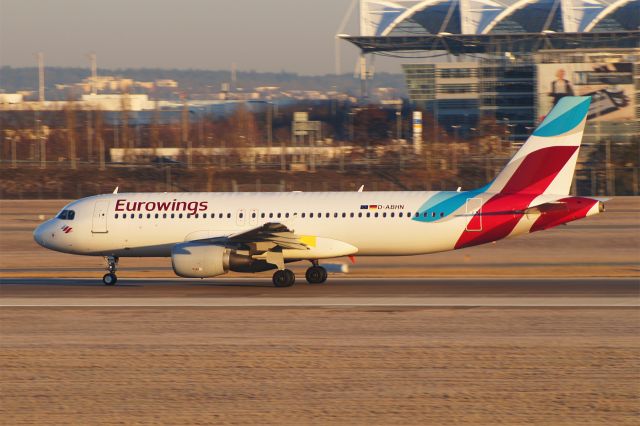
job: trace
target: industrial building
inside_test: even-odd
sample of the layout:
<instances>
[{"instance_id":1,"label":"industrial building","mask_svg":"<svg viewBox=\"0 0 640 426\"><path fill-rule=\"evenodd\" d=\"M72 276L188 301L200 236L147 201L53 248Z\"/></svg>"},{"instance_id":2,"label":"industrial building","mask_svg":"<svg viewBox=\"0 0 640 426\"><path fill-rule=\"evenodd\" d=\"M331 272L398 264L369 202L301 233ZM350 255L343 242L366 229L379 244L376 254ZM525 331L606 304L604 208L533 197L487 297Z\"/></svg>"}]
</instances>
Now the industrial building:
<instances>
[{"instance_id":1,"label":"industrial building","mask_svg":"<svg viewBox=\"0 0 640 426\"><path fill-rule=\"evenodd\" d=\"M412 1L360 0L360 36L343 36L359 48L364 59L369 54L390 54L402 58L409 96L414 105L432 115L440 129L425 129L425 138L437 140L441 132L456 132L462 137L472 137L481 130L481 119L503 124L505 131L513 141L523 140L558 99L566 95L591 95L593 99L585 140L586 145L605 140L623 142L640 133L640 0L442 0Z\"/></svg>"}]
</instances>

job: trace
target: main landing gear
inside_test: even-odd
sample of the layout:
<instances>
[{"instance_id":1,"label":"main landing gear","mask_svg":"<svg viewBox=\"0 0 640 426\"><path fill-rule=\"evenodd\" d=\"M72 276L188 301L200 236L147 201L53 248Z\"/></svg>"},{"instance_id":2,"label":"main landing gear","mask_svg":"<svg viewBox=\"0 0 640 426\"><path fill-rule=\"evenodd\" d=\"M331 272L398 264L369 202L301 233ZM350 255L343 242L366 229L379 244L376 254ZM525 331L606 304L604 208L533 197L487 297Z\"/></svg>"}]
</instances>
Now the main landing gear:
<instances>
[{"instance_id":1,"label":"main landing gear","mask_svg":"<svg viewBox=\"0 0 640 426\"><path fill-rule=\"evenodd\" d=\"M309 284L320 284L325 282L328 276L327 271L324 267L320 266L317 260L313 260L311 268L308 268L305 274L305 278ZM291 287L295 282L295 274L290 269L282 269L276 271L273 275L273 282L276 287Z\"/></svg>"},{"instance_id":2,"label":"main landing gear","mask_svg":"<svg viewBox=\"0 0 640 426\"><path fill-rule=\"evenodd\" d=\"M291 270L287 269L282 269L284 270L279 270L274 273L272 278L273 282L276 287L289 287L294 284L296 279L295 275Z\"/></svg>"},{"instance_id":3,"label":"main landing gear","mask_svg":"<svg viewBox=\"0 0 640 426\"><path fill-rule=\"evenodd\" d=\"M326 269L319 265L317 261L314 261L312 267L308 268L305 274L306 279L309 284L319 284L324 283L327 279L328 275Z\"/></svg>"},{"instance_id":4,"label":"main landing gear","mask_svg":"<svg viewBox=\"0 0 640 426\"><path fill-rule=\"evenodd\" d=\"M115 285L117 281L116 271L119 258L114 256L106 256L105 259L107 262L107 267L108 273L104 275L102 279L104 284L110 286Z\"/></svg>"}]
</instances>

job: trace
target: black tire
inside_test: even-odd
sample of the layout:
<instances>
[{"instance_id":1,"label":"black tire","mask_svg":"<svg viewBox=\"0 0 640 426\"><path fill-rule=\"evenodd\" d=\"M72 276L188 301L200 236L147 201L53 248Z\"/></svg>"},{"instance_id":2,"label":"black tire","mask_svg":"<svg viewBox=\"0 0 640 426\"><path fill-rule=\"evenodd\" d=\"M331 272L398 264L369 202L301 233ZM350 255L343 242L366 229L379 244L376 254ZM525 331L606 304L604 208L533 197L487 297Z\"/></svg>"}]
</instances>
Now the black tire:
<instances>
[{"instance_id":1,"label":"black tire","mask_svg":"<svg viewBox=\"0 0 640 426\"><path fill-rule=\"evenodd\" d=\"M273 284L277 287L288 287L292 286L295 282L295 275L291 270L286 269L284 270L279 270L274 273L272 278Z\"/></svg>"},{"instance_id":2,"label":"black tire","mask_svg":"<svg viewBox=\"0 0 640 426\"><path fill-rule=\"evenodd\" d=\"M322 273L322 277L320 282L318 283L322 283L326 282L327 278L328 278L328 274L326 269L320 266L318 266Z\"/></svg>"},{"instance_id":3,"label":"black tire","mask_svg":"<svg viewBox=\"0 0 640 426\"><path fill-rule=\"evenodd\" d=\"M284 272L287 278L288 287L294 285L296 278L295 274L291 270L285 269Z\"/></svg>"},{"instance_id":4,"label":"black tire","mask_svg":"<svg viewBox=\"0 0 640 426\"><path fill-rule=\"evenodd\" d=\"M116 284L117 280L117 276L115 274L111 273L108 273L104 275L102 279L103 283L108 286L112 286Z\"/></svg>"},{"instance_id":5,"label":"black tire","mask_svg":"<svg viewBox=\"0 0 640 426\"><path fill-rule=\"evenodd\" d=\"M326 270L322 267L318 266L313 266L308 268L305 274L305 277L308 283L312 284L316 284L323 283L327 278L327 274Z\"/></svg>"}]
</instances>

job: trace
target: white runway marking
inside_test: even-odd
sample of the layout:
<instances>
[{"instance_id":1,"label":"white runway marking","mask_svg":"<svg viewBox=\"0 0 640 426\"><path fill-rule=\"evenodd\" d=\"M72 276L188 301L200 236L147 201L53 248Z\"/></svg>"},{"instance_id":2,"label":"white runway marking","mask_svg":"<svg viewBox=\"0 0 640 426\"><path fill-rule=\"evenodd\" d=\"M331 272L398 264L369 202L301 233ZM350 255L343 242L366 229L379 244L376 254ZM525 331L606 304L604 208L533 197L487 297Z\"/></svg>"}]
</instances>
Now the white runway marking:
<instances>
[{"instance_id":1,"label":"white runway marking","mask_svg":"<svg viewBox=\"0 0 640 426\"><path fill-rule=\"evenodd\" d=\"M314 297L310 298L294 297L289 298L261 297L238 298L234 297L214 298L52 298L1 298L0 307L139 307L331 307L502 307L506 308L527 307L640 307L640 298L636 297L490 297L475 297L330 297Z\"/></svg>"}]
</instances>

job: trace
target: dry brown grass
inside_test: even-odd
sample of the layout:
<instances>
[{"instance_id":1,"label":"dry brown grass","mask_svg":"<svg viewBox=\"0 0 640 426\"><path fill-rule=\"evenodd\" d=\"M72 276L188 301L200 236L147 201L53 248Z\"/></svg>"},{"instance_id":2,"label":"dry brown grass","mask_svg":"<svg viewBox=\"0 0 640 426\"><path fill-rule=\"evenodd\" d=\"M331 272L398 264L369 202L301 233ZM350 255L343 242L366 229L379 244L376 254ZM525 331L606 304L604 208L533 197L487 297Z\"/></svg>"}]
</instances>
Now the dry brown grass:
<instances>
[{"instance_id":1,"label":"dry brown grass","mask_svg":"<svg viewBox=\"0 0 640 426\"><path fill-rule=\"evenodd\" d=\"M640 348L637 308L498 309L486 308L469 309L383 308L315 309L91 308L4 308L0 313L2 344L0 352L0 418L3 424L375 424L456 424L637 425L640 413Z\"/></svg>"}]
</instances>

